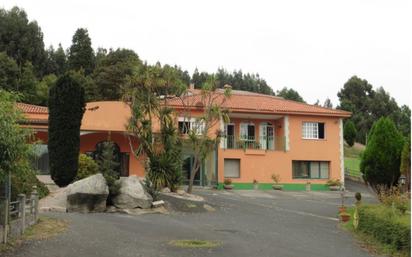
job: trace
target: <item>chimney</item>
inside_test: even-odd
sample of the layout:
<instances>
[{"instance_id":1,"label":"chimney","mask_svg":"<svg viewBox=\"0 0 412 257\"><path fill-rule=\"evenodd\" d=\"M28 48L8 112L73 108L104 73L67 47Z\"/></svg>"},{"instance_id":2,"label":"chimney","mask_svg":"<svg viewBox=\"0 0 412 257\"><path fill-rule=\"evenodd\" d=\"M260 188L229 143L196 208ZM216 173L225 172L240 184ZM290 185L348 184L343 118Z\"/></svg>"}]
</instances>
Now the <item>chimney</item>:
<instances>
[{"instance_id":1,"label":"chimney","mask_svg":"<svg viewBox=\"0 0 412 257\"><path fill-rule=\"evenodd\" d=\"M190 83L189 86L189 90L194 90L195 86L194 88L194 83Z\"/></svg>"}]
</instances>

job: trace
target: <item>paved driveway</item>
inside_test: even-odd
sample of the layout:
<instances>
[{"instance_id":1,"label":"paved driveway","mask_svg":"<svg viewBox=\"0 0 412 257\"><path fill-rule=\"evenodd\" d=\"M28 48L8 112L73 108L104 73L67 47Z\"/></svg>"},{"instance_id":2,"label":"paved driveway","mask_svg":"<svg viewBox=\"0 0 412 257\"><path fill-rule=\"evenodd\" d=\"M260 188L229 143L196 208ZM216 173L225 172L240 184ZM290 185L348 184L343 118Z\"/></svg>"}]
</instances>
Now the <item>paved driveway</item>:
<instances>
[{"instance_id":1,"label":"paved driveway","mask_svg":"<svg viewBox=\"0 0 412 257\"><path fill-rule=\"evenodd\" d=\"M213 212L192 214L186 213L173 213L168 215L156 214L137 216L130 216L118 214L47 214L68 220L70 224L68 231L52 239L26 243L14 253L9 253L8 256L47 257L74 257L85 256L89 257L168 256L182 257L187 256L242 256L323 257L340 256L345 257L370 256L367 252L359 247L351 235L337 228L338 223L336 217L337 207L340 203L340 194L335 192L308 192L238 191L230 192L228 191L196 191L205 197L217 210ZM222 245L214 249L181 249L170 246L167 242L177 239L197 239L222 241ZM373 201L373 198L364 194L364 201ZM347 199L345 204L349 204L351 200Z\"/></svg>"}]
</instances>

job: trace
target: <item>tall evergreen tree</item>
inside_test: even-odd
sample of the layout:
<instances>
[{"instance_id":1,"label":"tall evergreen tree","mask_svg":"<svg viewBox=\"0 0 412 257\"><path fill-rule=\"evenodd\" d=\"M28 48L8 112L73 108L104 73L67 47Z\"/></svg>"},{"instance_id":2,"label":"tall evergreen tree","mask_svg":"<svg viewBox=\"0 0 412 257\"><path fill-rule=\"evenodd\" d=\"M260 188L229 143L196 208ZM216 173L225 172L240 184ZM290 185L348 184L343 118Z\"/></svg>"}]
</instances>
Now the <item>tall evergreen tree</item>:
<instances>
[{"instance_id":1,"label":"tall evergreen tree","mask_svg":"<svg viewBox=\"0 0 412 257\"><path fill-rule=\"evenodd\" d=\"M94 51L92 47L91 40L88 33L88 30L83 28L78 28L72 38L72 44L69 50L68 60L69 68L76 71L83 69L86 76L92 73L95 67L95 58Z\"/></svg>"},{"instance_id":2,"label":"tall evergreen tree","mask_svg":"<svg viewBox=\"0 0 412 257\"><path fill-rule=\"evenodd\" d=\"M0 89L3 89L9 91L16 91L18 90L19 80L19 69L15 61L11 58L4 52L0 52Z\"/></svg>"},{"instance_id":3,"label":"tall evergreen tree","mask_svg":"<svg viewBox=\"0 0 412 257\"><path fill-rule=\"evenodd\" d=\"M276 95L285 98L283 99L291 100L299 102L305 102L301 96L300 96L298 92L291 88L289 90L286 86L279 91L277 91Z\"/></svg>"},{"instance_id":4,"label":"tall evergreen tree","mask_svg":"<svg viewBox=\"0 0 412 257\"><path fill-rule=\"evenodd\" d=\"M351 147L354 145L356 139L356 135L357 133L356 128L354 124L351 120L347 120L344 127L344 138L347 144Z\"/></svg>"},{"instance_id":5,"label":"tall evergreen tree","mask_svg":"<svg viewBox=\"0 0 412 257\"><path fill-rule=\"evenodd\" d=\"M78 167L78 159L80 147L80 128L83 115L85 109L84 90L75 74L71 72L65 74L57 80L56 84L50 89L49 96L49 129L48 133L49 137L48 144L51 177L56 184L61 187L69 184L75 179Z\"/></svg>"},{"instance_id":6,"label":"tall evergreen tree","mask_svg":"<svg viewBox=\"0 0 412 257\"><path fill-rule=\"evenodd\" d=\"M51 45L47 51L47 61L45 74L54 74L58 76L62 75L67 69L67 58L65 53L61 45L60 43L59 46L56 51Z\"/></svg>"},{"instance_id":7,"label":"tall evergreen tree","mask_svg":"<svg viewBox=\"0 0 412 257\"><path fill-rule=\"evenodd\" d=\"M365 180L376 190L378 185L382 185L389 187L397 183L400 173L400 158L404 140L391 119L384 117L378 120L373 126L369 134L366 148L362 156L360 168Z\"/></svg>"}]
</instances>

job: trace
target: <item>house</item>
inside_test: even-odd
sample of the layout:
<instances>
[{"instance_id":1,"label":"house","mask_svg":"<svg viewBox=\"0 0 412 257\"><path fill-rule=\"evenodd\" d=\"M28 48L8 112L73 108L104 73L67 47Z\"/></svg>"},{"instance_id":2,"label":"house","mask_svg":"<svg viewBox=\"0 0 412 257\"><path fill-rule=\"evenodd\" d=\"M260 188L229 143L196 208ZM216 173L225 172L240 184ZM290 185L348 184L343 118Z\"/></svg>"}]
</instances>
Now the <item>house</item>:
<instances>
[{"instance_id":1,"label":"house","mask_svg":"<svg viewBox=\"0 0 412 257\"><path fill-rule=\"evenodd\" d=\"M230 178L237 189L253 189L253 181L257 181L261 189L270 189L272 182L272 174L278 174L285 190L305 190L307 182L311 184L312 190L326 190L325 183L330 179L338 179L344 182L343 152L343 119L350 117L351 113L345 111L326 108L288 100L278 97L236 90L232 90L232 94L221 106L229 110L230 122L226 124L222 121L217 122L212 132L221 131L223 135L221 142L208 156L195 180L196 185L221 185L225 178ZM87 104L81 127L80 151L92 156L98 150L101 143L107 140L115 142L120 163L119 173L123 176L133 175L144 176L144 157L136 159L131 149L137 147L139 141L129 134L126 128L130 115L130 109L124 102L109 101L107 102L92 102ZM35 131L36 138L42 140L43 144L38 145L39 159L36 165L44 173L48 173L47 158L47 126L48 108L24 104L18 104L28 118L23 125L30 127ZM177 125L183 135L187 132L184 128L194 126L196 116L203 111L200 103L201 91L191 88L184 101L189 104L183 105L181 99L171 98L167 103L175 110ZM193 158L189 147L184 146L183 155L183 178L189 178ZM223 90L218 90L216 100L223 96ZM184 113L189 109L193 118L189 119Z\"/></svg>"}]
</instances>

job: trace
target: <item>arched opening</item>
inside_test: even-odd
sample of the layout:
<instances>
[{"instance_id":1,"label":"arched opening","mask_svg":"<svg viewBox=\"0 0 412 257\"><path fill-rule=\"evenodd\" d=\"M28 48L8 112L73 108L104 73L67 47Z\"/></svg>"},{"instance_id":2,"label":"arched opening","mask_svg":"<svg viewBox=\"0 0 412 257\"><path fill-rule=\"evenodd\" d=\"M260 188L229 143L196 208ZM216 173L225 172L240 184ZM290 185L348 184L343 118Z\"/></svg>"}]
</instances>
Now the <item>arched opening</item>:
<instances>
[{"instance_id":1,"label":"arched opening","mask_svg":"<svg viewBox=\"0 0 412 257\"><path fill-rule=\"evenodd\" d=\"M129 153L124 153L120 151L120 148L116 142L110 141L111 142L113 143L114 149L113 148L114 161L119 164L115 169L119 176L128 176L129 174ZM103 148L104 143L109 141L101 141L97 143L95 147L95 151L87 153L90 156L95 160L97 161L101 159L102 158Z\"/></svg>"}]
</instances>

